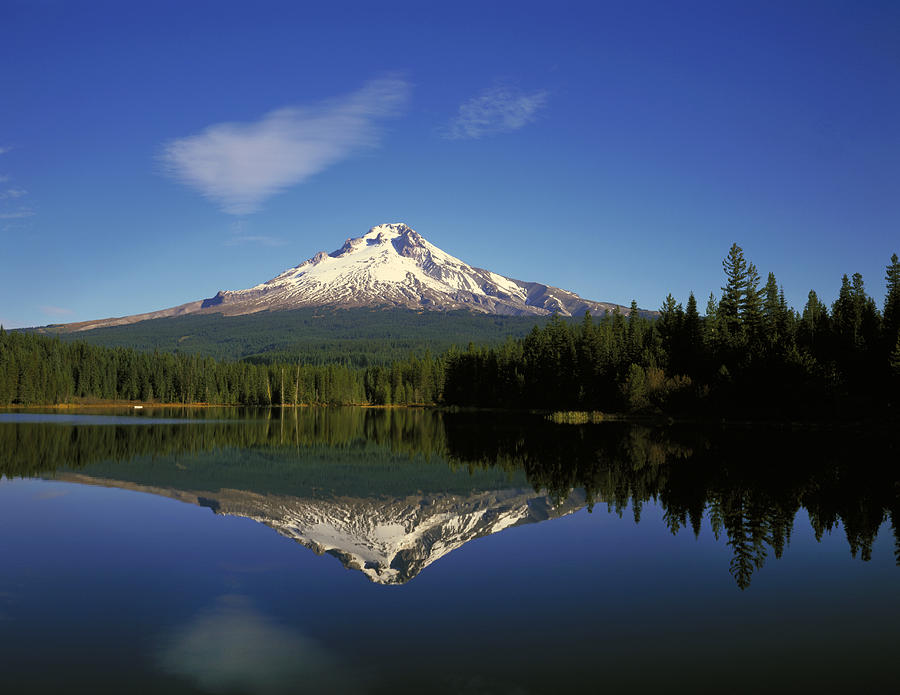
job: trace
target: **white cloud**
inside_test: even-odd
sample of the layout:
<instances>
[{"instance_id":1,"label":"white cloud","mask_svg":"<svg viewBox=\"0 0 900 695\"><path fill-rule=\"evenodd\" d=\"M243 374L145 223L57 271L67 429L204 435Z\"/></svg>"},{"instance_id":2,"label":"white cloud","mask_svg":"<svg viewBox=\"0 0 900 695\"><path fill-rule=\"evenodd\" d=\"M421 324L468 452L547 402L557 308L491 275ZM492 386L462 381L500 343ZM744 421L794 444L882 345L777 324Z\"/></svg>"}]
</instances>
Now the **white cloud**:
<instances>
[{"instance_id":1,"label":"white cloud","mask_svg":"<svg viewBox=\"0 0 900 695\"><path fill-rule=\"evenodd\" d=\"M476 139L486 135L517 130L534 121L539 110L545 106L549 94L543 90L530 93L525 93L515 87L499 86L484 91L460 105L457 116L451 123L444 135L450 139Z\"/></svg>"},{"instance_id":2,"label":"white cloud","mask_svg":"<svg viewBox=\"0 0 900 695\"><path fill-rule=\"evenodd\" d=\"M22 197L27 195L27 191L23 189L10 188L0 193L0 200L10 199L14 199Z\"/></svg>"},{"instance_id":3,"label":"white cloud","mask_svg":"<svg viewBox=\"0 0 900 695\"><path fill-rule=\"evenodd\" d=\"M257 211L266 199L348 157L360 150L379 145L381 134L378 121L398 114L408 100L409 86L407 82L394 76L370 81L361 89L344 97L309 106L281 108L265 114L260 120L249 123L222 123L211 125L200 133L165 143L161 158L169 174L219 204L225 212L238 215Z\"/></svg>"},{"instance_id":4,"label":"white cloud","mask_svg":"<svg viewBox=\"0 0 900 695\"><path fill-rule=\"evenodd\" d=\"M11 148L7 147L0 147L0 155L2 155L10 151Z\"/></svg>"},{"instance_id":5,"label":"white cloud","mask_svg":"<svg viewBox=\"0 0 900 695\"><path fill-rule=\"evenodd\" d=\"M14 211L10 212L0 213L0 219L21 219L30 217L35 214L32 210L22 209L23 210Z\"/></svg>"}]
</instances>

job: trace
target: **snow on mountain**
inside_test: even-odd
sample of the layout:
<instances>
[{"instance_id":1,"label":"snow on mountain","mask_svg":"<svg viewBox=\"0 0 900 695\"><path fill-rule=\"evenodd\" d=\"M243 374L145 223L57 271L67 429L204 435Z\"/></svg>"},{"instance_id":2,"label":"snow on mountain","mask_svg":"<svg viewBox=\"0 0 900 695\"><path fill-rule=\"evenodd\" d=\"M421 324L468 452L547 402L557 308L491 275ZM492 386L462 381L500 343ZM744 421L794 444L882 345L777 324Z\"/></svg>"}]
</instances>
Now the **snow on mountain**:
<instances>
[{"instance_id":1,"label":"snow on mountain","mask_svg":"<svg viewBox=\"0 0 900 695\"><path fill-rule=\"evenodd\" d=\"M472 266L436 247L404 223L378 225L361 237L348 239L341 248L329 254L322 252L266 282L244 290L218 292L214 297L155 312L69 325L74 330L87 330L103 326L121 325L148 319L198 313L247 314L268 310L280 310L307 307L400 307L441 311L464 309L482 313L512 315L545 315L555 312L563 316L579 315L587 311L597 314L614 310L617 305L586 300L571 292L535 282L524 282Z\"/></svg>"},{"instance_id":2,"label":"snow on mountain","mask_svg":"<svg viewBox=\"0 0 900 695\"><path fill-rule=\"evenodd\" d=\"M216 514L244 517L261 523L321 555L328 554L337 558L346 568L359 571L374 583L389 585L403 584L444 556L468 542L512 527L562 517L585 506L584 492L576 489L565 502L555 507L549 497L527 489L514 488L473 492L467 495L441 493L393 498L367 497L304 498L281 495L265 495L246 491L227 489L215 491L178 490L62 472L57 479L73 482L145 492L211 508Z\"/></svg>"},{"instance_id":3,"label":"snow on mountain","mask_svg":"<svg viewBox=\"0 0 900 695\"><path fill-rule=\"evenodd\" d=\"M323 252L266 282L245 290L219 293L204 305L228 311L229 307L241 307L243 313L256 310L308 306L355 306L388 305L441 310L466 309L488 313L521 315L526 314L544 315L555 311L563 315L610 309L615 306L586 301L572 293L544 285L519 281L468 264L433 245L404 223L378 225L361 237L348 239L341 248L329 254Z\"/></svg>"}]
</instances>

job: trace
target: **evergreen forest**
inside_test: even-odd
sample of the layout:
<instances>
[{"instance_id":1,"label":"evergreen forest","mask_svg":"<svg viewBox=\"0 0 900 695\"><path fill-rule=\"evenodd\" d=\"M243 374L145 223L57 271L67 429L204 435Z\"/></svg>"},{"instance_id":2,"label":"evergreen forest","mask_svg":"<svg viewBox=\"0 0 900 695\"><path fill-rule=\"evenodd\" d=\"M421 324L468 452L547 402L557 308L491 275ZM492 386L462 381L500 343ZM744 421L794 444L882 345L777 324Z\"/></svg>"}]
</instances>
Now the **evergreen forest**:
<instances>
[{"instance_id":1,"label":"evergreen forest","mask_svg":"<svg viewBox=\"0 0 900 695\"><path fill-rule=\"evenodd\" d=\"M445 312L378 308L305 308L277 311L264 311L246 315L198 314L146 320L131 324L76 331L65 325L51 325L32 330L47 335L58 335L60 339L110 347L128 347L147 352L157 351L208 356L224 360L238 360L269 364L277 362L312 364L339 364L352 367L365 367L377 364L386 365L412 354L443 353L452 346L472 342L485 345L502 343L506 339L524 337L536 323L547 323L545 317L489 315L460 310Z\"/></svg>"},{"instance_id":2,"label":"evergreen forest","mask_svg":"<svg viewBox=\"0 0 900 695\"><path fill-rule=\"evenodd\" d=\"M315 360L277 351L256 353L237 361L201 354L94 345L30 332L0 330L0 405L23 405L102 401L262 405L301 404L428 404L559 411L573 410L711 416L858 418L893 405L900 382L900 263L895 253L886 269L887 292L882 307L867 293L861 275L843 276L837 300L828 308L812 290L801 312L789 307L773 273L763 283L756 267L735 243L723 261L724 283L718 296L711 292L702 315L693 292L682 305L670 293L653 319L633 305L627 313L617 311L574 321L555 317L536 324L526 336L459 347L454 344L434 357L425 343L399 357L393 344L382 350L367 342L366 357L348 360L342 343L324 344ZM498 326L514 333L519 323L500 316ZM427 316L432 331L441 315ZM448 318L455 327L466 317Z\"/></svg>"},{"instance_id":3,"label":"evergreen forest","mask_svg":"<svg viewBox=\"0 0 900 695\"><path fill-rule=\"evenodd\" d=\"M773 273L762 283L756 266L745 259L742 249L734 244L723 262L725 282L718 297L710 293L703 316L692 292L684 305L669 294L654 321L640 316L634 303L628 316L615 312L596 319L587 314L578 325L555 318L544 327L535 327L525 339L508 341L501 346L470 347L464 352L450 350L445 358L444 401L460 405L543 409L712 415L727 414L756 417L858 416L894 403L900 386L900 263L895 253L886 269L887 291L882 310L866 292L861 274L842 277L839 295L830 310L812 290L801 313L789 307Z\"/></svg>"}]
</instances>

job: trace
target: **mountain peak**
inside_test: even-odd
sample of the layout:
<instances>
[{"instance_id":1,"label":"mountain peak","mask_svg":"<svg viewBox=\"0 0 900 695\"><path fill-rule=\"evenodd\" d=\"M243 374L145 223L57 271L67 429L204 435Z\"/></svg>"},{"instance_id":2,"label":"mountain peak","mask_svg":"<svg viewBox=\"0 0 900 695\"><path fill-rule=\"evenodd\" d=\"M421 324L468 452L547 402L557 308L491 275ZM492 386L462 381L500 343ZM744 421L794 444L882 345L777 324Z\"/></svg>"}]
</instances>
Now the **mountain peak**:
<instances>
[{"instance_id":1,"label":"mountain peak","mask_svg":"<svg viewBox=\"0 0 900 695\"><path fill-rule=\"evenodd\" d=\"M368 247L392 243L396 243L400 239L400 246L413 244L421 246L425 240L420 235L404 223L394 223L390 224L383 224L373 227L363 236L347 239L342 247L327 255L333 258L340 258L346 255ZM312 260L317 258L325 252L320 252Z\"/></svg>"},{"instance_id":2,"label":"mountain peak","mask_svg":"<svg viewBox=\"0 0 900 695\"><path fill-rule=\"evenodd\" d=\"M227 293L222 303L243 304L242 312L309 306L351 307L366 306L393 306L442 311L466 309L482 313L513 315L545 315L556 312L564 316L612 311L615 305L585 300L572 292L536 283L520 281L469 265L432 244L404 222L377 224L362 236L349 238L340 248L328 254L323 252L266 282L249 289Z\"/></svg>"},{"instance_id":3,"label":"mountain peak","mask_svg":"<svg viewBox=\"0 0 900 695\"><path fill-rule=\"evenodd\" d=\"M155 318L203 312L237 315L309 307L351 308L356 307L402 307L417 310L442 311L465 310L488 314L541 316L557 313L563 316L583 315L587 311L599 315L617 308L625 314L630 313L626 307L583 299L575 293L535 282L525 282L470 265L433 245L405 223L396 222L374 225L365 235L350 238L338 249L330 253L322 251L300 264L261 284L242 290L218 292L214 297L151 313L77 324L74 330L86 330L107 325L120 325Z\"/></svg>"},{"instance_id":4,"label":"mountain peak","mask_svg":"<svg viewBox=\"0 0 900 695\"><path fill-rule=\"evenodd\" d=\"M376 238L380 236L387 238L393 238L405 233L409 233L418 234L404 223L385 223L372 227L364 237L367 238Z\"/></svg>"}]
</instances>

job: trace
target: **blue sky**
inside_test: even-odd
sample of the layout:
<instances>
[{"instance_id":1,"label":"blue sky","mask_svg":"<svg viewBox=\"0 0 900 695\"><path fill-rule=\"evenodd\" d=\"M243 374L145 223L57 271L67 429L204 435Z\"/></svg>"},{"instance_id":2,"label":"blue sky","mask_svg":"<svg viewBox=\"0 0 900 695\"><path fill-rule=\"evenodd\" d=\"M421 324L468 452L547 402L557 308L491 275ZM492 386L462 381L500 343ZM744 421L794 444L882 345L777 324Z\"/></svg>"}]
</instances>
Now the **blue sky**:
<instances>
[{"instance_id":1,"label":"blue sky","mask_svg":"<svg viewBox=\"0 0 900 695\"><path fill-rule=\"evenodd\" d=\"M794 307L801 308L811 287L830 304L845 273L860 272L880 306L884 295L884 267L900 246L900 2L584 2L375 3L71 2L0 0L0 322L9 327L72 321L150 311L256 284L381 222L406 221L430 241L467 262L518 278L562 286L592 299L657 308L670 290L682 302L693 289L701 303L722 284L721 260L736 241L764 275L773 270Z\"/></svg>"}]
</instances>

